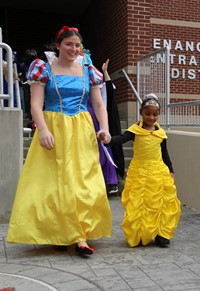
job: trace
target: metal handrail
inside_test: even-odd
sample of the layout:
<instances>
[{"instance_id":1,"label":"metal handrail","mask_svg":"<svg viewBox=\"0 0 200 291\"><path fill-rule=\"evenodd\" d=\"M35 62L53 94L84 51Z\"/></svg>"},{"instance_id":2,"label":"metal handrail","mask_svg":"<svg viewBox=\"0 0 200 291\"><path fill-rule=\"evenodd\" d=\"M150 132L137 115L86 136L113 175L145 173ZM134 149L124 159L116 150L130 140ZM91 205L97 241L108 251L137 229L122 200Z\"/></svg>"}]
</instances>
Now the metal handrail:
<instances>
[{"instance_id":1,"label":"metal handrail","mask_svg":"<svg viewBox=\"0 0 200 291\"><path fill-rule=\"evenodd\" d=\"M128 75L124 69L121 70L121 71L128 82L135 95L137 99L140 104L142 103L142 100L139 95L133 84L130 79Z\"/></svg>"},{"instance_id":2,"label":"metal handrail","mask_svg":"<svg viewBox=\"0 0 200 291\"><path fill-rule=\"evenodd\" d=\"M170 103L170 97L169 100L166 105L168 110L166 112L166 124L163 125L167 127L172 126L200 126L200 124L180 124L174 123L174 124L170 122L170 108L175 107L187 106L191 106L200 105L200 100L196 100L180 102L174 102ZM124 77L125 77L131 88L136 97L136 98L140 105L142 102L142 100L134 86L127 73L123 68L121 71Z\"/></svg>"},{"instance_id":3,"label":"metal handrail","mask_svg":"<svg viewBox=\"0 0 200 291\"><path fill-rule=\"evenodd\" d=\"M13 55L12 50L10 46L2 42L0 42L0 47L1 55L2 57L2 48L6 50L7 54L7 61L8 85L8 94L4 94L3 91L3 60L4 59L0 58L0 76L1 80L0 81L1 87L0 96L0 100L6 99L7 101L8 99L8 107L14 107L13 96L14 96L13 79L13 61L12 57ZM0 33L1 35L1 30Z\"/></svg>"},{"instance_id":4,"label":"metal handrail","mask_svg":"<svg viewBox=\"0 0 200 291\"><path fill-rule=\"evenodd\" d=\"M169 126L200 126L200 123L197 118L198 116L200 121L200 118L199 107L194 107L200 105L200 100L196 100L180 102L170 102L170 51L168 47L165 47L141 57L137 59L137 64L141 61L156 55L156 54L165 53L165 63L166 67L165 74L166 82L165 86L166 100L165 98L166 112L164 116L163 114L164 120L163 124L162 125L169 128ZM142 100L139 93L135 88L127 73L124 69L121 69L121 71L124 77L125 77L133 92L136 97L136 106L137 104L136 111L136 119L140 118L139 117L139 106L137 105L141 105L142 101ZM185 106L192 106L195 108L192 110L188 112L195 112L195 114L184 114L185 111L178 111L182 113L175 115L173 115L173 119L176 116L177 120L179 117L179 122L181 118L180 117L184 117L184 122L178 124L176 120L176 122L171 118L173 113L170 109L177 107L182 107ZM139 65L137 65L137 76L139 75ZM191 123L191 119L193 119L196 118L195 122ZM191 118L188 122L187 117ZM188 108L184 109L187 111ZM140 78L137 78L137 82L138 80Z\"/></svg>"},{"instance_id":5,"label":"metal handrail","mask_svg":"<svg viewBox=\"0 0 200 291\"><path fill-rule=\"evenodd\" d=\"M13 66L14 66L13 70L14 68L15 85L16 100L17 102L17 108L20 108L21 110L21 101L20 94L19 83L18 76L17 65L15 62Z\"/></svg>"}]
</instances>

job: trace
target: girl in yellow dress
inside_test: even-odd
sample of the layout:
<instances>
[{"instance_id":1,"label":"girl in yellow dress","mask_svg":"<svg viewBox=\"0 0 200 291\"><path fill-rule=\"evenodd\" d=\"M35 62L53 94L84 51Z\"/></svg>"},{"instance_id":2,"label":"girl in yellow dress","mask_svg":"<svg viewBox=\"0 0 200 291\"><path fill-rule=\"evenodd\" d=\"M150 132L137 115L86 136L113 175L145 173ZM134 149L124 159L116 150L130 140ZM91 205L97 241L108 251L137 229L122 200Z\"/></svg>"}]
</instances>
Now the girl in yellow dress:
<instances>
[{"instance_id":1,"label":"girl in yellow dress","mask_svg":"<svg viewBox=\"0 0 200 291\"><path fill-rule=\"evenodd\" d=\"M125 133L119 136L113 136L110 144L122 144L131 140L134 142L134 156L129 166L122 196L122 203L125 210L122 226L126 239L130 247L138 246L139 244L146 245L155 239L156 244L162 247L168 246L178 224L181 213L180 201L177 197L176 187L174 181L174 173L171 161L168 152L166 143L167 135L157 122L160 111L160 107L157 96L151 92L144 100L141 106L140 113L143 119L129 127Z\"/></svg>"}]
</instances>

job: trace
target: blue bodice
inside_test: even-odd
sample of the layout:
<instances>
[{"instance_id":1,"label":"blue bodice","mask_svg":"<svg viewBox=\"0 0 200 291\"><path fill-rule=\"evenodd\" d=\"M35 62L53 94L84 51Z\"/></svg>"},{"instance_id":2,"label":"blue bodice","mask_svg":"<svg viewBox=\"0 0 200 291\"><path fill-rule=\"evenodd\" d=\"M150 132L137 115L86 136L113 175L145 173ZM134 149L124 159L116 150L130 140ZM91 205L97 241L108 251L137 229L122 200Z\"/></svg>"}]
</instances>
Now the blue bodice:
<instances>
[{"instance_id":1,"label":"blue bodice","mask_svg":"<svg viewBox=\"0 0 200 291\"><path fill-rule=\"evenodd\" d=\"M89 96L90 88L97 85L102 85L103 81L103 75L91 64L86 64L82 63L82 67L84 72L83 76L56 75L53 75L50 64L43 61L44 60L37 59L32 62L29 68L28 77L28 82L39 82L45 84L45 101L44 111L62 112L67 115L72 116L81 112L87 112L87 103Z\"/></svg>"},{"instance_id":2,"label":"blue bodice","mask_svg":"<svg viewBox=\"0 0 200 291\"><path fill-rule=\"evenodd\" d=\"M72 116L80 112L87 111L87 101L89 97L90 83L88 69L85 65L84 70L84 77L80 76L73 76L55 75L53 79L53 77L50 69L49 74L50 79L46 82L45 93L45 110L47 111L62 112L68 115ZM59 93L57 92L54 80L55 77ZM60 98L59 96L60 93Z\"/></svg>"}]
</instances>

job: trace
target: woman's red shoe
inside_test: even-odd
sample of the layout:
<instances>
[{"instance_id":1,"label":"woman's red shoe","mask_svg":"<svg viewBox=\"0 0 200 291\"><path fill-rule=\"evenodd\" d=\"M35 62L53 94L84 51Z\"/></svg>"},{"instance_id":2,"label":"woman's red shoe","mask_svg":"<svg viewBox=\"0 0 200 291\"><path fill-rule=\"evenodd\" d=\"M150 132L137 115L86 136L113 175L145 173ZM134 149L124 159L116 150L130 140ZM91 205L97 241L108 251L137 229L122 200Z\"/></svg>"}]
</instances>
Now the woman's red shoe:
<instances>
[{"instance_id":1,"label":"woman's red shoe","mask_svg":"<svg viewBox=\"0 0 200 291\"><path fill-rule=\"evenodd\" d=\"M94 249L87 246L80 246L82 245L78 246L76 243L76 251L78 254L85 255L92 255L94 251Z\"/></svg>"}]
</instances>

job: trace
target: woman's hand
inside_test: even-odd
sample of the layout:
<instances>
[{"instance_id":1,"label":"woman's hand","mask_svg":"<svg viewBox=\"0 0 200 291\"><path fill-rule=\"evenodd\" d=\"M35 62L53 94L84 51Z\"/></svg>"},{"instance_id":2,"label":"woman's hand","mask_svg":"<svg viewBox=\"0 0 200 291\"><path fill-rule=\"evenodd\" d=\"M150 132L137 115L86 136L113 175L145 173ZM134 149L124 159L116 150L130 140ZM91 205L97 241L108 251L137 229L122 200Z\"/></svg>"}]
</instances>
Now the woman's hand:
<instances>
[{"instance_id":1,"label":"woman's hand","mask_svg":"<svg viewBox=\"0 0 200 291\"><path fill-rule=\"evenodd\" d=\"M110 133L106 130L101 130L97 132L97 138L101 140L102 142L106 144L110 143L111 139L111 137Z\"/></svg>"},{"instance_id":2,"label":"woman's hand","mask_svg":"<svg viewBox=\"0 0 200 291\"><path fill-rule=\"evenodd\" d=\"M53 149L54 145L54 138L53 136L48 129L43 129L39 131L40 135L39 140L41 146L49 150Z\"/></svg>"}]
</instances>

